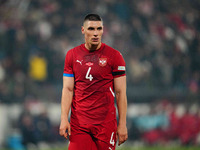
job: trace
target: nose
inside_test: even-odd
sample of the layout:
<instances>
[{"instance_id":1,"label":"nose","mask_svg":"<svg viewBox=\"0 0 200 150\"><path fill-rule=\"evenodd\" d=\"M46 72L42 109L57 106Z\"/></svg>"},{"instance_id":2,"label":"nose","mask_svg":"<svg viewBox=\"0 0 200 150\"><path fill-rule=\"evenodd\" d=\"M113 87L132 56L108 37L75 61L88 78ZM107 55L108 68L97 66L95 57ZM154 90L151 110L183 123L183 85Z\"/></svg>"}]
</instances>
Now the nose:
<instances>
[{"instance_id":1,"label":"nose","mask_svg":"<svg viewBox=\"0 0 200 150\"><path fill-rule=\"evenodd\" d=\"M98 36L98 31L96 30L95 29L94 34L95 37Z\"/></svg>"}]
</instances>

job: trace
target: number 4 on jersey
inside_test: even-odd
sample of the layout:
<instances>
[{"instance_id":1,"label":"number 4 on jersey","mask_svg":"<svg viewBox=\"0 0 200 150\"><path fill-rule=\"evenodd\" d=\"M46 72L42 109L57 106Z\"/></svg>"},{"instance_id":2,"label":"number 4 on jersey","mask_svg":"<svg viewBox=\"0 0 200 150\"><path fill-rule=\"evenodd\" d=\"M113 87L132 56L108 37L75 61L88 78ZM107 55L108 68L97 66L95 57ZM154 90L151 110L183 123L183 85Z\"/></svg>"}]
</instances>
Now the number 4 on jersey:
<instances>
[{"instance_id":1,"label":"number 4 on jersey","mask_svg":"<svg viewBox=\"0 0 200 150\"><path fill-rule=\"evenodd\" d=\"M115 145L114 136L113 138L114 132L112 132L110 140L110 143L113 147Z\"/></svg>"},{"instance_id":2,"label":"number 4 on jersey","mask_svg":"<svg viewBox=\"0 0 200 150\"><path fill-rule=\"evenodd\" d=\"M91 68L92 67L89 67L87 72L85 78L90 80L91 82L93 78L94 77L90 74Z\"/></svg>"}]
</instances>

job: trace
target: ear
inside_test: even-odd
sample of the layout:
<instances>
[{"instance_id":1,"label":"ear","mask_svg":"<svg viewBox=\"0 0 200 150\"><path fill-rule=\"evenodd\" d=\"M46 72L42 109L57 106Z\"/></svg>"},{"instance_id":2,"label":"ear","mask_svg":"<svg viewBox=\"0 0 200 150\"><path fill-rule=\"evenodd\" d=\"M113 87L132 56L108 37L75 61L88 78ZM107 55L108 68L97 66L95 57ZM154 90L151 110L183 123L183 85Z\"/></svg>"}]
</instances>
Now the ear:
<instances>
[{"instance_id":1,"label":"ear","mask_svg":"<svg viewBox=\"0 0 200 150\"><path fill-rule=\"evenodd\" d=\"M85 34L85 30L83 25L81 28L82 35L83 34Z\"/></svg>"}]
</instances>

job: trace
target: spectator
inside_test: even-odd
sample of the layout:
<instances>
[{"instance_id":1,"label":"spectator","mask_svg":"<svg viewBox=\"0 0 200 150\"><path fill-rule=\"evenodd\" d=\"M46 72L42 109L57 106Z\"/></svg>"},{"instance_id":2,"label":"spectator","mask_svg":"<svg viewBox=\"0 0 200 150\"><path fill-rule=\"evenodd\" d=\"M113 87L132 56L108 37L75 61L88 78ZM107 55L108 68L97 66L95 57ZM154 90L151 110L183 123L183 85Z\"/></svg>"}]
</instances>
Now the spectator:
<instances>
[{"instance_id":1,"label":"spectator","mask_svg":"<svg viewBox=\"0 0 200 150\"><path fill-rule=\"evenodd\" d=\"M27 112L23 112L20 117L19 122L19 127L21 131L22 136L23 144L26 149L28 149L28 147L30 144L34 144L36 147L38 143L38 138L39 138L35 127L34 125L34 121L32 116L31 114Z\"/></svg>"}]
</instances>

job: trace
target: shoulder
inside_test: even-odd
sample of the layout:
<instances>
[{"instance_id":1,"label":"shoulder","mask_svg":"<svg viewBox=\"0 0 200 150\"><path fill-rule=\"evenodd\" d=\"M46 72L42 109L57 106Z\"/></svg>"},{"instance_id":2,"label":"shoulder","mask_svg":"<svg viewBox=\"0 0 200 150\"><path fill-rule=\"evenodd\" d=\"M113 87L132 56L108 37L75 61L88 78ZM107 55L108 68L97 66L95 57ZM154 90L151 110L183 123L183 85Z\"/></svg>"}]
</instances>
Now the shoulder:
<instances>
[{"instance_id":1,"label":"shoulder","mask_svg":"<svg viewBox=\"0 0 200 150\"><path fill-rule=\"evenodd\" d=\"M117 56L122 55L120 52L112 47L105 44L105 50L113 56Z\"/></svg>"},{"instance_id":2,"label":"shoulder","mask_svg":"<svg viewBox=\"0 0 200 150\"><path fill-rule=\"evenodd\" d=\"M81 46L80 44L79 46L77 46L67 51L67 55L73 55L75 52L76 54L79 49L80 51Z\"/></svg>"},{"instance_id":3,"label":"shoulder","mask_svg":"<svg viewBox=\"0 0 200 150\"><path fill-rule=\"evenodd\" d=\"M117 51L117 50L110 46L104 43L103 43L105 47L105 49L108 49L113 52L113 51Z\"/></svg>"},{"instance_id":4,"label":"shoulder","mask_svg":"<svg viewBox=\"0 0 200 150\"><path fill-rule=\"evenodd\" d=\"M77 46L72 48L73 49L68 50L69 52L73 52L79 50L81 47L81 45Z\"/></svg>"}]
</instances>

